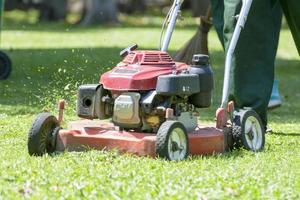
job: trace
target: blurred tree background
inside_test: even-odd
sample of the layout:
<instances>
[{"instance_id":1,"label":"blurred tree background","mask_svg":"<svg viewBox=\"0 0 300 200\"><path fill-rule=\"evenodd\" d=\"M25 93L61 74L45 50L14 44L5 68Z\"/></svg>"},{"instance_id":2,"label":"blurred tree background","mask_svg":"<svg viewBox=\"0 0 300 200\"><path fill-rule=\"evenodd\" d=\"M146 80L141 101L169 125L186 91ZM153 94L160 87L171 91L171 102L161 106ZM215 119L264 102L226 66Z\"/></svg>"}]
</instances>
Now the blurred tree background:
<instances>
[{"instance_id":1,"label":"blurred tree background","mask_svg":"<svg viewBox=\"0 0 300 200\"><path fill-rule=\"evenodd\" d=\"M64 21L69 23L73 23L85 26L94 24L119 23L119 14L122 13L129 14L150 12L154 10L160 10L165 11L168 6L173 2L169 0L50 0L7 0L5 6L5 10L9 11L17 9L19 10L28 11L33 9L38 11L38 20L41 21L51 22L58 21ZM202 15L205 15L209 0L186 0L183 6L184 10L190 10L194 17ZM70 15L74 16L75 20L68 20Z\"/></svg>"}]
</instances>

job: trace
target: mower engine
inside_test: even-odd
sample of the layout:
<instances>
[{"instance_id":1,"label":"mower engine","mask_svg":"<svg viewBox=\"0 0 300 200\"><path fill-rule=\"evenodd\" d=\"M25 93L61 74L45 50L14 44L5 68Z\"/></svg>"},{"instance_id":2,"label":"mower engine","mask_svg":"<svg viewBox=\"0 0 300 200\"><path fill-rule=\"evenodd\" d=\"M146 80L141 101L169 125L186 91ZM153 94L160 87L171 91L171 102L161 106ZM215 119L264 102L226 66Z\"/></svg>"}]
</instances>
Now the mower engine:
<instances>
[{"instance_id":1,"label":"mower engine","mask_svg":"<svg viewBox=\"0 0 300 200\"><path fill-rule=\"evenodd\" d=\"M128 48L120 53L125 59L110 71L102 75L99 84L91 85L83 85L79 87L78 95L77 110L78 116L88 119L105 119L112 118L112 122L117 126L128 131L153 132L157 132L161 124L168 119L173 119L182 123L185 127L187 131L193 131L197 126L198 108L208 108L211 104L211 96L214 83L213 78L213 73L209 64L209 57L206 55L195 55L191 66L184 63L174 62L172 58L165 52L159 51L136 51L137 45Z\"/></svg>"}]
</instances>

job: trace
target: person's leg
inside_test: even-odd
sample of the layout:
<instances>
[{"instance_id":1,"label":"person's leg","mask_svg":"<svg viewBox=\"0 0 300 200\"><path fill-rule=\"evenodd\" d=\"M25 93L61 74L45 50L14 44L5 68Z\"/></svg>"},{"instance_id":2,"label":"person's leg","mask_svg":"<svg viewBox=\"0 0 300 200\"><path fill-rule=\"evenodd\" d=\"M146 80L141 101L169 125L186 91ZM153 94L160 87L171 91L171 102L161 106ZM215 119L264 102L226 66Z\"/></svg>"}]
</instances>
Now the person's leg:
<instances>
[{"instance_id":1,"label":"person's leg","mask_svg":"<svg viewBox=\"0 0 300 200\"><path fill-rule=\"evenodd\" d=\"M280 0L280 3L285 15L292 33L299 54L300 56L300 1L298 0ZM270 108L274 108L280 106L282 102L279 93L278 86L278 82L274 82L271 98L268 107Z\"/></svg>"},{"instance_id":2,"label":"person's leg","mask_svg":"<svg viewBox=\"0 0 300 200\"><path fill-rule=\"evenodd\" d=\"M298 0L280 0L280 3L290 28L299 54L300 56L300 1ZM269 108L273 108L281 105L281 99L279 93L278 87L278 83L274 82L271 98L268 106Z\"/></svg>"},{"instance_id":3,"label":"person's leg","mask_svg":"<svg viewBox=\"0 0 300 200\"><path fill-rule=\"evenodd\" d=\"M234 100L237 108L250 107L254 109L260 116L265 126L267 123L267 119L266 112L272 88L274 75L274 62L278 44L280 19L281 13L273 3L269 0L265 0L263 1L254 1L251 9L244 29L241 34L234 56L232 65L233 65L232 83L230 99ZM213 21L219 36L224 43L225 49L226 51L237 21L233 16L239 14L242 0L225 0L223 5L223 0L212 0ZM220 30L223 24L223 37ZM224 15L220 14L224 11Z\"/></svg>"},{"instance_id":4,"label":"person's leg","mask_svg":"<svg viewBox=\"0 0 300 200\"><path fill-rule=\"evenodd\" d=\"M281 5L288 23L292 33L296 46L298 50L299 56L300 54L300 1L298 0L280 0Z\"/></svg>"},{"instance_id":5,"label":"person's leg","mask_svg":"<svg viewBox=\"0 0 300 200\"><path fill-rule=\"evenodd\" d=\"M270 99L268 105L268 109L273 109L277 107L281 106L282 103L279 92L279 83L276 79L273 83L272 91ZM281 24L282 14L279 15L278 13L281 12L282 9L280 4L279 1L275 0L274 1L274 5L273 12L275 29L278 30L281 28ZM279 32L278 33L279 35Z\"/></svg>"},{"instance_id":6,"label":"person's leg","mask_svg":"<svg viewBox=\"0 0 300 200\"><path fill-rule=\"evenodd\" d=\"M212 19L214 26L218 35L220 41L224 49L224 39L223 35L224 21L224 1L222 0L211 0Z\"/></svg>"},{"instance_id":7,"label":"person's leg","mask_svg":"<svg viewBox=\"0 0 300 200\"><path fill-rule=\"evenodd\" d=\"M212 7L213 21L214 26L216 30L221 43L224 49L223 31L224 23L224 1L215 0L211 0ZM282 102L279 93L278 85L278 81L274 81L273 86L271 97L268 104L268 108L271 109L276 107L281 106ZM280 14L279 13L281 9L280 5L276 0L276 6L274 3L273 13L275 29L280 29L281 23L280 23L282 15ZM278 37L277 35L276 38Z\"/></svg>"}]
</instances>

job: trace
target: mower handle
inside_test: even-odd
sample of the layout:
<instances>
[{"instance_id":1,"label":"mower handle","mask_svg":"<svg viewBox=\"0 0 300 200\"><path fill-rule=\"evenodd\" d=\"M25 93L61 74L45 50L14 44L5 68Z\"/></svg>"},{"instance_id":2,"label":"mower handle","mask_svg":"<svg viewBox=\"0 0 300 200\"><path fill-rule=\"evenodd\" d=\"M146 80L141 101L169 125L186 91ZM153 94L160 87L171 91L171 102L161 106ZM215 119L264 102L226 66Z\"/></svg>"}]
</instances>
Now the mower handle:
<instances>
[{"instance_id":1,"label":"mower handle","mask_svg":"<svg viewBox=\"0 0 300 200\"><path fill-rule=\"evenodd\" d=\"M221 108L226 108L228 103L229 95L229 90L231 82L230 79L232 68L232 57L236 48L236 46L240 36L240 34L245 25L252 3L253 0L242 0L242 7L239 15L233 17L239 18L238 19L238 20L232 37L227 51L225 65L224 81L223 86L222 99Z\"/></svg>"},{"instance_id":2,"label":"mower handle","mask_svg":"<svg viewBox=\"0 0 300 200\"><path fill-rule=\"evenodd\" d=\"M169 24L167 28L166 34L164 38L164 40L162 46L160 50L166 52L168 49L170 42L175 26L178 15L179 15L181 6L184 0L174 0L173 4L169 12L169 15L167 20L169 21Z\"/></svg>"}]
</instances>

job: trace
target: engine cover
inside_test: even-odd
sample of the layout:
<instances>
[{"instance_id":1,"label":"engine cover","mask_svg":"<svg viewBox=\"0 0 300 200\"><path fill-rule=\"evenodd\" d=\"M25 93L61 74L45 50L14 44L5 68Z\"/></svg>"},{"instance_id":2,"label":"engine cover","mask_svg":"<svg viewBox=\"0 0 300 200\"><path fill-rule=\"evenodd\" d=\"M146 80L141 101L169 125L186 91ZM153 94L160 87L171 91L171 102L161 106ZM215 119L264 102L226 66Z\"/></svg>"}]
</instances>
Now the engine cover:
<instances>
[{"instance_id":1,"label":"engine cover","mask_svg":"<svg viewBox=\"0 0 300 200\"><path fill-rule=\"evenodd\" d=\"M128 92L129 93L124 93L116 98L114 105L114 107L113 122L117 125L121 127L128 128L136 128L141 126L141 119L139 115L139 101L141 97L142 96L138 93L134 93Z\"/></svg>"},{"instance_id":2,"label":"engine cover","mask_svg":"<svg viewBox=\"0 0 300 200\"><path fill-rule=\"evenodd\" d=\"M157 78L162 75L172 74L175 69L178 73L184 70L187 70L189 66L187 64L176 62L165 52L157 51L131 51L124 59L124 60L111 70L105 73L101 76L100 81L104 88L108 90L121 91L139 91L152 90L156 89Z\"/></svg>"}]
</instances>

